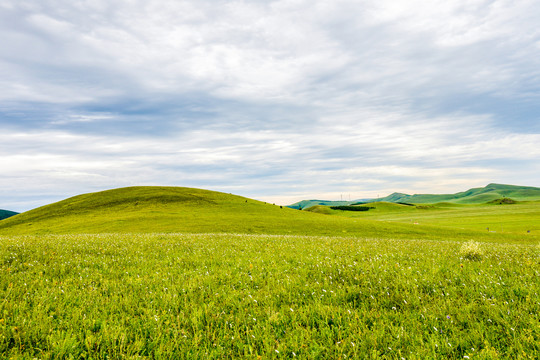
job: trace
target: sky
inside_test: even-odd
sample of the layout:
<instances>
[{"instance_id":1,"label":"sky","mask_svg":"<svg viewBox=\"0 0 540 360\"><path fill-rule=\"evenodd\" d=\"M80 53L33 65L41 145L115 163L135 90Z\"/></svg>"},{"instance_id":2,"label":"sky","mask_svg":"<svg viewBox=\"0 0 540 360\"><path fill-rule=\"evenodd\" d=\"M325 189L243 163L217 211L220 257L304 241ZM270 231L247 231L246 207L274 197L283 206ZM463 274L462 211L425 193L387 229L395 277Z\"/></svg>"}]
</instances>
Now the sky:
<instances>
[{"instance_id":1,"label":"sky","mask_svg":"<svg viewBox=\"0 0 540 360\"><path fill-rule=\"evenodd\" d=\"M0 209L24 211L82 193L136 185L186 186L226 192L283 205L306 199L360 199L387 195L393 192L416 193L453 193L493 183L540 186L540 2L533 0L454 0L450 1L386 0L280 0L276 1L168 0L2 0L0 10Z\"/></svg>"}]
</instances>

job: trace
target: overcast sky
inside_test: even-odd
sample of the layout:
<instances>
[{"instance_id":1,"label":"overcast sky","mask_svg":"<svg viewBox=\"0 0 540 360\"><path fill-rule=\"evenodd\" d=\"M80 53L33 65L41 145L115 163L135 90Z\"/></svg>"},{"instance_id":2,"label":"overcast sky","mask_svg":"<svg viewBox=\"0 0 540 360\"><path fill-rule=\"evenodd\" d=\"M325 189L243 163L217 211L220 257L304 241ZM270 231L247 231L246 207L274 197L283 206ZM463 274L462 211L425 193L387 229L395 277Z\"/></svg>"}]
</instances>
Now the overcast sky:
<instances>
[{"instance_id":1,"label":"overcast sky","mask_svg":"<svg viewBox=\"0 0 540 360\"><path fill-rule=\"evenodd\" d=\"M1 0L0 13L0 209L22 211L82 193L134 185L166 185L195 187L227 192L284 205L304 199L354 199L387 195L395 191L409 193L453 193L493 182L540 187L540 2L535 0L483 1L320 0L242 1L198 0Z\"/></svg>"}]
</instances>

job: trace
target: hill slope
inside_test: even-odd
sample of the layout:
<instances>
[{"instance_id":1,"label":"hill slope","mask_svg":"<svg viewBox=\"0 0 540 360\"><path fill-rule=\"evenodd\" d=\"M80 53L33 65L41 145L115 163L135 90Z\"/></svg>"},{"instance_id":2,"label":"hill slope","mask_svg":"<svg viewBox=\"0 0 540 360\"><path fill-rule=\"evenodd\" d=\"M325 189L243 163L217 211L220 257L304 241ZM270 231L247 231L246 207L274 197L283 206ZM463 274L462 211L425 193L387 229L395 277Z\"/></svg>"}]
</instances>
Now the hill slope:
<instances>
[{"instance_id":1,"label":"hill slope","mask_svg":"<svg viewBox=\"0 0 540 360\"><path fill-rule=\"evenodd\" d=\"M268 204L234 195L199 189L175 187L130 187L80 195L23 213L4 220L0 222L0 235L102 233L225 233L260 234L326 235L333 236L340 235L385 238L467 239L477 235L482 237L497 240L492 236L451 229L441 229L361 219L356 219L312 213Z\"/></svg>"},{"instance_id":2,"label":"hill slope","mask_svg":"<svg viewBox=\"0 0 540 360\"><path fill-rule=\"evenodd\" d=\"M80 195L26 212L0 222L0 234L73 233L136 232L186 232L190 233L211 232L240 233L297 234L311 233L328 235L345 232L362 233L375 233L383 230L385 226L378 224L374 225L367 220L362 228L347 219L332 218L273 205L233 195L200 189L176 187L130 187Z\"/></svg>"},{"instance_id":3,"label":"hill slope","mask_svg":"<svg viewBox=\"0 0 540 360\"><path fill-rule=\"evenodd\" d=\"M473 188L466 191L453 194L419 194L411 195L396 193L390 195L384 198L378 199L378 201L398 202L419 203L427 203L450 202L464 204L475 204L484 203L503 198L510 198L523 201L536 200L540 200L540 188L532 187L498 184L490 184L481 188Z\"/></svg>"},{"instance_id":4,"label":"hill slope","mask_svg":"<svg viewBox=\"0 0 540 360\"><path fill-rule=\"evenodd\" d=\"M521 186L497 184L493 183L481 188L473 188L466 191L453 194L416 194L412 195L396 192L382 198L374 199L364 199L348 201L310 200L303 200L294 204L288 205L288 207L296 209L305 209L317 205L332 206L349 205L362 202L385 202L400 203L431 204L441 202L446 202L462 204L476 204L485 203L504 198L510 198L520 201L529 201L540 200L540 188L534 187Z\"/></svg>"},{"instance_id":5,"label":"hill slope","mask_svg":"<svg viewBox=\"0 0 540 360\"><path fill-rule=\"evenodd\" d=\"M11 211L7 210L4 210L0 209L0 220L2 220L18 214L19 213Z\"/></svg>"}]
</instances>

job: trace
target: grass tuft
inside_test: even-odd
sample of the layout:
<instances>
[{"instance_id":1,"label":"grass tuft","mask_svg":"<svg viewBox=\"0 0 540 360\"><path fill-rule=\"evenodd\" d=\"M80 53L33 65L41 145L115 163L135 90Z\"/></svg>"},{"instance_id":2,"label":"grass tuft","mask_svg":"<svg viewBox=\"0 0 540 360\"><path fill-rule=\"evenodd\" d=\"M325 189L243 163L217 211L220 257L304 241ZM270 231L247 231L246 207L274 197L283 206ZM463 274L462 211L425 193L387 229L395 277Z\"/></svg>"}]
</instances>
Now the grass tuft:
<instances>
[{"instance_id":1,"label":"grass tuft","mask_svg":"<svg viewBox=\"0 0 540 360\"><path fill-rule=\"evenodd\" d=\"M484 255L484 253L479 243L472 240L463 244L460 249L460 256L468 260L475 261L480 261Z\"/></svg>"}]
</instances>

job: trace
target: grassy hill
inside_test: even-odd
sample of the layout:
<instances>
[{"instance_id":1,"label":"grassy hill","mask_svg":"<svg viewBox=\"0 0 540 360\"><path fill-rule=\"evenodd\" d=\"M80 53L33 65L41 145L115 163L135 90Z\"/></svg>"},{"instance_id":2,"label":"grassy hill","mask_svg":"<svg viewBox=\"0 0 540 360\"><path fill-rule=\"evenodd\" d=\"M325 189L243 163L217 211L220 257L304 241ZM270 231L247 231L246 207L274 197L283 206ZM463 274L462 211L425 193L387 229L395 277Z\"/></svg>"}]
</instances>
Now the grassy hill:
<instances>
[{"instance_id":1,"label":"grassy hill","mask_svg":"<svg viewBox=\"0 0 540 360\"><path fill-rule=\"evenodd\" d=\"M347 233L372 236L384 232L389 234L398 233L404 236L412 230L406 227L398 228L368 221L353 221L338 217L329 217L273 205L234 195L200 189L176 187L130 187L80 195L20 214L0 222L0 235L39 234L97 233L162 232L202 233L303 234L332 235ZM413 229L417 235L421 236L420 232Z\"/></svg>"},{"instance_id":2,"label":"grassy hill","mask_svg":"<svg viewBox=\"0 0 540 360\"><path fill-rule=\"evenodd\" d=\"M18 214L19 213L11 211L7 210L4 210L0 209L0 220L2 220Z\"/></svg>"},{"instance_id":3,"label":"grassy hill","mask_svg":"<svg viewBox=\"0 0 540 360\"><path fill-rule=\"evenodd\" d=\"M221 233L315 235L333 236L340 235L383 238L448 239L469 239L473 237L489 241L521 241L521 239L510 239L502 235L434 227L409 224L339 216L332 216L282 207L234 195L199 189L176 187L128 187L80 195L13 216L0 222L0 235L52 234L109 233Z\"/></svg>"},{"instance_id":4,"label":"grassy hill","mask_svg":"<svg viewBox=\"0 0 540 360\"><path fill-rule=\"evenodd\" d=\"M515 200L525 201L532 200L540 200L540 188L534 187L521 186L497 184L490 184L485 187L479 188L473 188L466 191L453 194L419 194L411 195L399 193L394 193L386 197L376 200L379 201L393 202L422 203L430 203L449 202L463 204L475 204L484 203L502 198L511 198Z\"/></svg>"},{"instance_id":5,"label":"grassy hill","mask_svg":"<svg viewBox=\"0 0 540 360\"><path fill-rule=\"evenodd\" d=\"M379 202L427 204L446 202L461 204L479 204L498 200L504 198L512 198L513 200L526 201L540 200L540 188L534 187L521 186L497 184L493 183L481 188L473 188L466 191L453 194L416 194L412 195L396 192L382 198L374 199L364 199L348 201L310 200L304 200L287 206L296 209L306 209L315 205L332 206L351 205L356 203Z\"/></svg>"},{"instance_id":6,"label":"grassy hill","mask_svg":"<svg viewBox=\"0 0 540 360\"><path fill-rule=\"evenodd\" d=\"M481 188L475 188L453 194L416 194L412 195L396 192L382 198L376 199L365 199L349 201L309 200L303 200L287 206L294 209L305 209L317 205L332 206L351 205L356 203L379 202L426 204L431 204L443 202L447 202L459 204L480 204L504 198L511 198L515 200L524 201L540 200L540 188L528 186L505 185L499 184L490 184Z\"/></svg>"}]
</instances>

